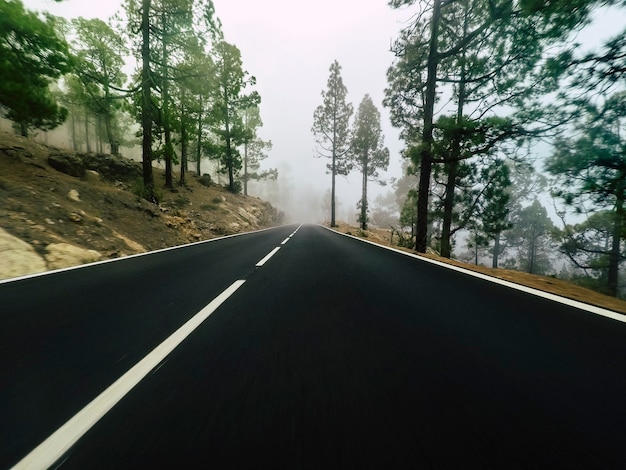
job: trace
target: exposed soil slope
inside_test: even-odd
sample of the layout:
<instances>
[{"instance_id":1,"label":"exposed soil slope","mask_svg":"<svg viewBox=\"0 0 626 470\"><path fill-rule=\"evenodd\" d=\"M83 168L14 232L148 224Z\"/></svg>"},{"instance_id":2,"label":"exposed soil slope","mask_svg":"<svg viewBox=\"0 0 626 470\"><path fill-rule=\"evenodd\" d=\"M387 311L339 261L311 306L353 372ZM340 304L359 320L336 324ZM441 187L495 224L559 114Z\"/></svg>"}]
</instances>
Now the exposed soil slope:
<instances>
[{"instance_id":1,"label":"exposed soil slope","mask_svg":"<svg viewBox=\"0 0 626 470\"><path fill-rule=\"evenodd\" d=\"M30 272L28 267L15 267L16 251L22 247L12 236L30 245L36 254L44 258L48 269L74 264L71 260L58 262L50 259L61 256L54 249L73 247L98 252L89 254L81 261L90 261L113 258L270 226L278 224L277 211L269 204L257 198L235 195L216 185L204 186L192 172L188 174L186 185L164 190L159 205L144 200L134 194L140 167L138 163L106 156L81 155L42 145L10 133L0 131L0 229L4 236L4 243L0 243L0 279ZM156 185L162 188L164 179L162 171L154 169ZM85 167L99 167L102 172L84 171ZM72 162L84 165L81 172L72 167ZM65 164L62 172L52 167L51 163L58 168ZM127 169L127 174L120 174L120 169ZM83 176L72 176L66 173L79 174Z\"/></svg>"}]
</instances>

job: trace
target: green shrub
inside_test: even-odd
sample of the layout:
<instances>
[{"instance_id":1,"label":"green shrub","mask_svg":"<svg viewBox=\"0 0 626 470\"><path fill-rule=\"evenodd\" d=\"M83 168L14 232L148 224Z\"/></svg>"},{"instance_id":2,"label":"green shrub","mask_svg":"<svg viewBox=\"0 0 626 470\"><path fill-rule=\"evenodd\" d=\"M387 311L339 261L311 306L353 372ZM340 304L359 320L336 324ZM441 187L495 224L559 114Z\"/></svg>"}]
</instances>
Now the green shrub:
<instances>
[{"instance_id":1,"label":"green shrub","mask_svg":"<svg viewBox=\"0 0 626 470\"><path fill-rule=\"evenodd\" d=\"M132 191L135 195L141 198L146 200L151 201L151 194L148 188L145 187L143 180L143 178L139 177L134 180ZM152 193L158 202L163 199L163 190L153 187Z\"/></svg>"}]
</instances>

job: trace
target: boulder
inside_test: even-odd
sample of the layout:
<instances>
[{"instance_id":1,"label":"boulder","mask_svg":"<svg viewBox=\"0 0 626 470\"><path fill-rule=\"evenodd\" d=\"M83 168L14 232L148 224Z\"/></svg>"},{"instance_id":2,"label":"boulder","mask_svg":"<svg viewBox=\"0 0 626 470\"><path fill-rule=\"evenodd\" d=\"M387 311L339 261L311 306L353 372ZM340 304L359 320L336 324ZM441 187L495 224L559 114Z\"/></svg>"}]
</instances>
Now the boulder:
<instances>
[{"instance_id":1,"label":"boulder","mask_svg":"<svg viewBox=\"0 0 626 470\"><path fill-rule=\"evenodd\" d=\"M49 269L60 269L100 260L102 256L98 251L85 249L66 243L54 243L46 246L46 250L45 259Z\"/></svg>"},{"instance_id":2,"label":"boulder","mask_svg":"<svg viewBox=\"0 0 626 470\"><path fill-rule=\"evenodd\" d=\"M35 252L32 246L18 238L13 236L0 227L0 278L2 279L14 277L46 271L47 267L43 258Z\"/></svg>"},{"instance_id":3,"label":"boulder","mask_svg":"<svg viewBox=\"0 0 626 470\"><path fill-rule=\"evenodd\" d=\"M140 163L125 158L107 154L98 154L91 153L87 154L80 154L80 157L86 168L96 172L104 178L108 180L116 180L125 181L132 180L142 176L142 171Z\"/></svg>"},{"instance_id":4,"label":"boulder","mask_svg":"<svg viewBox=\"0 0 626 470\"><path fill-rule=\"evenodd\" d=\"M56 153L51 153L48 157L48 164L53 168L63 173L77 177L84 177L86 168L81 159L77 156L68 154Z\"/></svg>"}]
</instances>

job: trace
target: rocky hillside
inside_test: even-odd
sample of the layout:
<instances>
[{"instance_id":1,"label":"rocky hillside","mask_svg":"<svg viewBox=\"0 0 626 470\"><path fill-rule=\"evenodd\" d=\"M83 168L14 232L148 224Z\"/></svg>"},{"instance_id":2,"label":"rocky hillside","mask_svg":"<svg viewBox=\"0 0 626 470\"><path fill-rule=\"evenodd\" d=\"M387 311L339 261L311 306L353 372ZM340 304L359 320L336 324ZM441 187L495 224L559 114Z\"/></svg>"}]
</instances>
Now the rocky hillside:
<instances>
[{"instance_id":1,"label":"rocky hillside","mask_svg":"<svg viewBox=\"0 0 626 470\"><path fill-rule=\"evenodd\" d=\"M188 173L187 184L170 190L164 189L158 206L138 197L141 168L139 163L108 155L78 154L42 145L16 135L0 131L0 279L138 253L276 225L280 222L277 212L270 204L256 198L233 194L203 178L199 178L192 172ZM154 176L160 188L164 179L162 171L155 169Z\"/></svg>"}]
</instances>

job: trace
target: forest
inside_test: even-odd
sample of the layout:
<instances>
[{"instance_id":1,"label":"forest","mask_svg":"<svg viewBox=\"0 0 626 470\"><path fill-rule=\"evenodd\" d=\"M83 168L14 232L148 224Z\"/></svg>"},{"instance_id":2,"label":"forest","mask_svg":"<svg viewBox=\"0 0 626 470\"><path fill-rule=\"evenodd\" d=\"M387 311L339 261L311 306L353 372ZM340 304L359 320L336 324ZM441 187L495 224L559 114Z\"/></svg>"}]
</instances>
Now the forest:
<instances>
[{"instance_id":1,"label":"forest","mask_svg":"<svg viewBox=\"0 0 626 470\"><path fill-rule=\"evenodd\" d=\"M220 21L210 0L126 0L117 14L107 22L100 19L67 19L27 10L20 0L1 0L0 5L0 55L0 104L3 116L12 121L16 130L24 136L36 130L50 130L68 120L73 149L119 154L121 146L140 137L142 144L143 177L140 190L145 199L157 201L161 190L155 183L152 173L152 162L157 159L165 164L165 189L184 184L189 161L195 161L197 174L203 157L215 160L231 191L247 193L247 184L251 179L277 178L276 170L258 171L272 144L257 137L257 129L263 125L260 114L261 96L254 90L255 78L244 70L239 49L225 40ZM176 182L171 168L179 163L181 170ZM127 77L128 62L136 63L136 68ZM128 130L134 126L138 128L136 135L129 135Z\"/></svg>"},{"instance_id":2,"label":"forest","mask_svg":"<svg viewBox=\"0 0 626 470\"><path fill-rule=\"evenodd\" d=\"M583 49L574 38L601 10L624 11L626 0L389 0L389 9L404 9L410 18L390 46L391 58L383 104L403 142L403 173L392 179L391 190L369 202L368 183L381 181L390 159L381 130L380 112L369 95L365 95L356 110L347 101L339 61L332 62L322 102L312 115L315 156L324 161L331 180L329 199L330 225L335 225L335 177L357 171L363 186L356 219L363 231L371 225L390 230L399 245L450 258L563 278L617 297L626 294L620 276L624 256L626 177L626 95L623 78L626 67L626 31L617 31L594 50ZM107 22L97 19L66 19L27 10L20 0L0 0L0 112L22 136L68 124L74 149L118 154L122 145L141 139L143 170L139 191L145 199L158 202L162 187L153 180L152 165L155 160L165 163L165 189L184 184L191 161L198 175L202 159L215 161L230 191L247 193L250 180L277 179L277 169L260 169L273 144L259 137L261 96L255 89L256 78L244 69L239 48L226 41L212 0L125 0L119 12ZM549 150L547 158L537 161L537 145ZM172 166L181 165L176 182ZM129 58L136 66L127 74Z\"/></svg>"},{"instance_id":3,"label":"forest","mask_svg":"<svg viewBox=\"0 0 626 470\"><path fill-rule=\"evenodd\" d=\"M422 253L430 252L449 258L563 278L614 296L620 295L619 273L624 257L624 207L626 168L626 94L622 77L626 69L626 31L617 31L594 51L585 50L574 39L601 9L623 10L626 2L585 0L506 1L490 0L390 0L390 8L405 8L413 15L390 48L395 58L388 72L384 103L403 141L404 173L394 181L393 190L377 198L369 214L364 188L359 220L365 230L367 220L393 231L399 244ZM357 131L348 132L347 116L353 113L340 78L338 64L333 64L323 105L316 111L314 132L322 141L333 177L332 212L334 208L334 175L344 174L357 160L369 162L372 169L386 165L373 151L359 151L354 142ZM535 152L539 145L549 149L549 157L539 160ZM550 218L547 207L553 210L559 223ZM320 112L324 111L326 127L321 126Z\"/></svg>"}]
</instances>

